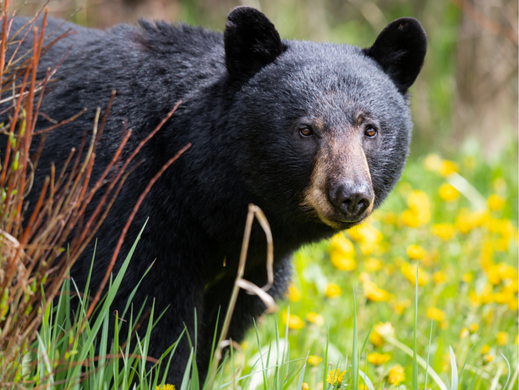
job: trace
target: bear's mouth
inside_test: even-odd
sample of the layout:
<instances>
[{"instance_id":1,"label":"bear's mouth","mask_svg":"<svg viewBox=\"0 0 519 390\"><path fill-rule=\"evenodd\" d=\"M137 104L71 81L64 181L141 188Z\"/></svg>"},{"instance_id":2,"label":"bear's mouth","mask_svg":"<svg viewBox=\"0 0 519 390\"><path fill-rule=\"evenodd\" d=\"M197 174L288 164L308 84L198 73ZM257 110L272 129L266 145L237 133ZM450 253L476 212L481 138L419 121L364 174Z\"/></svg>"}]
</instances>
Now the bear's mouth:
<instances>
[{"instance_id":1,"label":"bear's mouth","mask_svg":"<svg viewBox=\"0 0 519 390\"><path fill-rule=\"evenodd\" d=\"M317 213L320 220L325 224L337 230L346 230L351 228L360 224L372 213L366 212L362 217L357 220L353 221L341 219L340 217L334 216L324 216Z\"/></svg>"}]
</instances>

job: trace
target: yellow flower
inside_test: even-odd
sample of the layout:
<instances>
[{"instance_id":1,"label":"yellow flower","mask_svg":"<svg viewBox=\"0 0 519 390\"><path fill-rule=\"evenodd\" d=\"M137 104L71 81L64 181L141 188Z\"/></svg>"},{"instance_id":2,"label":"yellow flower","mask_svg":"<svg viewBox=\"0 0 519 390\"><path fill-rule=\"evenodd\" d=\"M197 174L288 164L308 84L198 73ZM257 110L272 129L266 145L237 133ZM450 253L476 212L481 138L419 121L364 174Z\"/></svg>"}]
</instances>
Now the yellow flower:
<instances>
[{"instance_id":1,"label":"yellow flower","mask_svg":"<svg viewBox=\"0 0 519 390\"><path fill-rule=\"evenodd\" d=\"M462 329L460 333L460 340L464 339L469 336L469 329L466 327L462 328Z\"/></svg>"},{"instance_id":2,"label":"yellow flower","mask_svg":"<svg viewBox=\"0 0 519 390\"><path fill-rule=\"evenodd\" d=\"M449 202L450 202L455 200L459 198L460 194L458 190L448 183L444 183L440 186L439 191L440 198L444 201Z\"/></svg>"},{"instance_id":3,"label":"yellow flower","mask_svg":"<svg viewBox=\"0 0 519 390\"><path fill-rule=\"evenodd\" d=\"M393 212L388 211L383 214L383 220L384 224L392 225L397 226L398 226L399 219L398 221L398 215Z\"/></svg>"},{"instance_id":4,"label":"yellow flower","mask_svg":"<svg viewBox=\"0 0 519 390\"><path fill-rule=\"evenodd\" d=\"M342 271L350 271L356 269L355 254L355 249L351 241L345 237L342 233L338 233L331 240L331 251L330 258L333 266Z\"/></svg>"},{"instance_id":5,"label":"yellow flower","mask_svg":"<svg viewBox=\"0 0 519 390\"><path fill-rule=\"evenodd\" d=\"M486 284L482 291L480 295L480 299L482 304L488 304L494 302L494 299L493 288L490 284Z\"/></svg>"},{"instance_id":6,"label":"yellow flower","mask_svg":"<svg viewBox=\"0 0 519 390\"><path fill-rule=\"evenodd\" d=\"M296 286L292 283L289 284L287 295L288 299L292 302L298 302L301 298L302 295L300 290L299 290L297 286Z\"/></svg>"},{"instance_id":7,"label":"yellow flower","mask_svg":"<svg viewBox=\"0 0 519 390\"><path fill-rule=\"evenodd\" d=\"M433 280L436 285L437 283L437 285L446 283L447 278L446 274L442 271L438 271L433 274Z\"/></svg>"},{"instance_id":8,"label":"yellow flower","mask_svg":"<svg viewBox=\"0 0 519 390\"><path fill-rule=\"evenodd\" d=\"M293 314L288 315L285 311L283 314L283 322L288 325L289 329L300 329L304 327L305 325L304 321L299 317L296 315L291 315Z\"/></svg>"},{"instance_id":9,"label":"yellow flower","mask_svg":"<svg viewBox=\"0 0 519 390\"><path fill-rule=\"evenodd\" d=\"M175 390L175 386L170 384L166 384L164 385L156 386L156 390Z\"/></svg>"},{"instance_id":10,"label":"yellow flower","mask_svg":"<svg viewBox=\"0 0 519 390\"><path fill-rule=\"evenodd\" d=\"M472 281L473 279L473 275L470 273L466 273L462 275L462 281L466 283L468 283Z\"/></svg>"},{"instance_id":11,"label":"yellow flower","mask_svg":"<svg viewBox=\"0 0 519 390\"><path fill-rule=\"evenodd\" d=\"M490 214L488 210L479 210L479 211L472 212L470 217L474 227L478 227L483 225L487 223L488 222L490 218Z\"/></svg>"},{"instance_id":12,"label":"yellow flower","mask_svg":"<svg viewBox=\"0 0 519 390\"><path fill-rule=\"evenodd\" d=\"M377 352L372 353L368 354L367 358L368 362L372 363L374 365L380 365L385 363L390 360L391 356L392 355L386 354L381 354Z\"/></svg>"},{"instance_id":13,"label":"yellow flower","mask_svg":"<svg viewBox=\"0 0 519 390\"><path fill-rule=\"evenodd\" d=\"M418 214L413 211L409 209L405 209L407 210L404 210L401 216L402 222L405 225L409 227L416 227L420 226L420 220Z\"/></svg>"},{"instance_id":14,"label":"yellow flower","mask_svg":"<svg viewBox=\"0 0 519 390\"><path fill-rule=\"evenodd\" d=\"M330 370L327 377L327 382L332 385L340 384L343 380L346 371L342 371L342 374L339 368L335 369L337 370Z\"/></svg>"},{"instance_id":15,"label":"yellow flower","mask_svg":"<svg viewBox=\"0 0 519 390\"><path fill-rule=\"evenodd\" d=\"M490 346L487 344L486 344L482 347L481 352L482 356L483 355L488 353L490 350Z\"/></svg>"},{"instance_id":16,"label":"yellow flower","mask_svg":"<svg viewBox=\"0 0 519 390\"><path fill-rule=\"evenodd\" d=\"M502 332L498 332L496 339L497 339L497 344L501 346L504 346L508 342L509 336L507 332L500 331Z\"/></svg>"},{"instance_id":17,"label":"yellow flower","mask_svg":"<svg viewBox=\"0 0 519 390\"><path fill-rule=\"evenodd\" d=\"M441 224L436 224L431 227L431 231L432 233L440 238L445 241L451 240L456 234L456 232L455 228L452 224L448 223L439 223Z\"/></svg>"},{"instance_id":18,"label":"yellow flower","mask_svg":"<svg viewBox=\"0 0 519 390\"><path fill-rule=\"evenodd\" d=\"M414 285L416 285L416 269L417 265L415 264L412 265L406 262L404 262L401 267L401 271L404 276ZM418 286L424 286L429 280L429 274L425 271L419 267L418 270Z\"/></svg>"},{"instance_id":19,"label":"yellow flower","mask_svg":"<svg viewBox=\"0 0 519 390\"><path fill-rule=\"evenodd\" d=\"M411 302L409 299L407 299L400 301L396 301L392 302L392 305L394 312L400 315L403 314L404 310L408 307L410 306Z\"/></svg>"},{"instance_id":20,"label":"yellow flower","mask_svg":"<svg viewBox=\"0 0 519 390\"><path fill-rule=\"evenodd\" d=\"M487 202L488 206L490 210L495 211L501 210L505 207L506 202L504 198L497 194L493 194L488 197Z\"/></svg>"},{"instance_id":21,"label":"yellow flower","mask_svg":"<svg viewBox=\"0 0 519 390\"><path fill-rule=\"evenodd\" d=\"M413 190L407 198L407 204L411 210L417 210L417 211L425 209L431 209L431 202L428 195L424 192L419 190Z\"/></svg>"},{"instance_id":22,"label":"yellow flower","mask_svg":"<svg viewBox=\"0 0 519 390\"><path fill-rule=\"evenodd\" d=\"M503 287L500 291L494 294L494 301L499 304L508 304L514 300L515 298L515 294L510 290L506 289L506 287Z\"/></svg>"},{"instance_id":23,"label":"yellow flower","mask_svg":"<svg viewBox=\"0 0 519 390\"><path fill-rule=\"evenodd\" d=\"M508 304L508 308L510 311L517 312L519 308L519 302L518 298L513 298Z\"/></svg>"},{"instance_id":24,"label":"yellow flower","mask_svg":"<svg viewBox=\"0 0 519 390\"><path fill-rule=\"evenodd\" d=\"M360 225L349 230L348 229L348 233L353 240L359 243L361 250L364 255L370 255L373 251L379 247L379 243L382 241L383 237L382 233L372 225L368 223L364 223Z\"/></svg>"},{"instance_id":25,"label":"yellow flower","mask_svg":"<svg viewBox=\"0 0 519 390\"><path fill-rule=\"evenodd\" d=\"M381 260L371 257L373 258L368 258L365 262L365 270L368 272L375 272L381 269L383 265L383 263Z\"/></svg>"},{"instance_id":26,"label":"yellow flower","mask_svg":"<svg viewBox=\"0 0 519 390\"><path fill-rule=\"evenodd\" d=\"M485 354L483 357L484 362L486 363L490 363L494 360L494 356L491 354Z\"/></svg>"},{"instance_id":27,"label":"yellow flower","mask_svg":"<svg viewBox=\"0 0 519 390\"><path fill-rule=\"evenodd\" d=\"M405 375L404 368L400 365L394 365L390 370L388 374L388 381L389 383L395 385L393 386L398 386L401 382L405 380Z\"/></svg>"},{"instance_id":28,"label":"yellow flower","mask_svg":"<svg viewBox=\"0 0 519 390\"><path fill-rule=\"evenodd\" d=\"M469 294L469 298L471 305L475 307L479 307L481 304L481 300L475 290L471 290Z\"/></svg>"},{"instance_id":29,"label":"yellow flower","mask_svg":"<svg viewBox=\"0 0 519 390\"><path fill-rule=\"evenodd\" d=\"M423 259L426 254L426 252L421 246L417 245L409 245L406 250L406 252L409 258L413 260L418 260Z\"/></svg>"},{"instance_id":30,"label":"yellow flower","mask_svg":"<svg viewBox=\"0 0 519 390\"><path fill-rule=\"evenodd\" d=\"M441 322L441 321L445 320L446 316L446 313L439 309L434 307L429 307L426 312L427 317L435 321Z\"/></svg>"},{"instance_id":31,"label":"yellow flower","mask_svg":"<svg viewBox=\"0 0 519 390\"><path fill-rule=\"evenodd\" d=\"M470 209L464 208L457 213L455 224L457 229L463 234L468 234L474 227L472 215L469 210Z\"/></svg>"},{"instance_id":32,"label":"yellow flower","mask_svg":"<svg viewBox=\"0 0 519 390\"><path fill-rule=\"evenodd\" d=\"M309 364L313 366L317 366L322 360L322 357L321 357L314 355L310 355L307 360Z\"/></svg>"},{"instance_id":33,"label":"yellow flower","mask_svg":"<svg viewBox=\"0 0 519 390\"><path fill-rule=\"evenodd\" d=\"M335 298L341 295L342 294L342 290L341 289L337 284L333 283L329 283L326 288L325 293L325 295L329 298Z\"/></svg>"},{"instance_id":34,"label":"yellow flower","mask_svg":"<svg viewBox=\"0 0 519 390\"><path fill-rule=\"evenodd\" d=\"M479 325L475 323L471 323L469 326L469 330L471 333L475 333L479 328Z\"/></svg>"},{"instance_id":35,"label":"yellow flower","mask_svg":"<svg viewBox=\"0 0 519 390\"><path fill-rule=\"evenodd\" d=\"M423 167L428 171L434 172L438 171L441 165L442 161L441 157L436 154L430 154L428 155L427 155L423 162Z\"/></svg>"},{"instance_id":36,"label":"yellow flower","mask_svg":"<svg viewBox=\"0 0 519 390\"><path fill-rule=\"evenodd\" d=\"M390 297L390 295L387 291L377 287L375 283L369 280L363 281L364 293L368 300L374 301L375 302L379 302L388 301Z\"/></svg>"},{"instance_id":37,"label":"yellow flower","mask_svg":"<svg viewBox=\"0 0 519 390\"><path fill-rule=\"evenodd\" d=\"M380 322L375 324L372 331L370 335L370 340L374 346L378 347L384 344L384 337L388 336L392 336L394 333L394 329L389 322L384 323Z\"/></svg>"},{"instance_id":38,"label":"yellow flower","mask_svg":"<svg viewBox=\"0 0 519 390\"><path fill-rule=\"evenodd\" d=\"M449 176L454 173L458 172L458 168L457 164L451 161L447 160L442 160L442 161L438 169L438 171L441 175L445 177Z\"/></svg>"},{"instance_id":39,"label":"yellow flower","mask_svg":"<svg viewBox=\"0 0 519 390\"><path fill-rule=\"evenodd\" d=\"M351 271L355 269L356 267L356 262L353 258L347 257L342 254L342 252L336 251L332 251L330 255L331 262L334 267L341 271Z\"/></svg>"},{"instance_id":40,"label":"yellow flower","mask_svg":"<svg viewBox=\"0 0 519 390\"><path fill-rule=\"evenodd\" d=\"M313 312L309 312L306 316L306 320L309 322L319 326L322 326L324 323L324 319L320 314Z\"/></svg>"},{"instance_id":41,"label":"yellow flower","mask_svg":"<svg viewBox=\"0 0 519 390\"><path fill-rule=\"evenodd\" d=\"M304 382L303 382L302 386L302 390L309 390L309 386L308 383Z\"/></svg>"},{"instance_id":42,"label":"yellow flower","mask_svg":"<svg viewBox=\"0 0 519 390\"><path fill-rule=\"evenodd\" d=\"M355 249L352 242L341 233L339 233L332 237L331 242L332 249L335 250L342 252L344 256L350 257L354 257L355 255Z\"/></svg>"}]
</instances>

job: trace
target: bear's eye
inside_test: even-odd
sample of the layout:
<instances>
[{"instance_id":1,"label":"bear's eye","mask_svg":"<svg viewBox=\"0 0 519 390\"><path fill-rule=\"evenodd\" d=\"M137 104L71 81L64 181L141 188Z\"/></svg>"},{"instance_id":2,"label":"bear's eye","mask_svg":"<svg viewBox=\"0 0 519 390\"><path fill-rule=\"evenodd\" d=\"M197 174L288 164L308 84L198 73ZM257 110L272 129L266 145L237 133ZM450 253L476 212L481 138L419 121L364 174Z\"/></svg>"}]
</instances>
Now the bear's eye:
<instances>
[{"instance_id":1,"label":"bear's eye","mask_svg":"<svg viewBox=\"0 0 519 390\"><path fill-rule=\"evenodd\" d=\"M313 135L313 133L312 129L308 126L301 126L299 130L300 135L304 137L309 137Z\"/></svg>"},{"instance_id":2,"label":"bear's eye","mask_svg":"<svg viewBox=\"0 0 519 390\"><path fill-rule=\"evenodd\" d=\"M366 137L372 138L376 136L377 135L377 131L373 126L369 126L365 129L364 133Z\"/></svg>"}]
</instances>

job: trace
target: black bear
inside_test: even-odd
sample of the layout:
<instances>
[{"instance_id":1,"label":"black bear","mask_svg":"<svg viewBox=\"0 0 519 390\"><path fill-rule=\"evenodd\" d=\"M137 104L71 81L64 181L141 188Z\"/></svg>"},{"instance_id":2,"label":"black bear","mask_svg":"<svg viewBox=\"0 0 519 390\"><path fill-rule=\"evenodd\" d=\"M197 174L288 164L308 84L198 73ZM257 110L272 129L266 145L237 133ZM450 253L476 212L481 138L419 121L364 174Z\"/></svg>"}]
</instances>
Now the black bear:
<instances>
[{"instance_id":1,"label":"black bear","mask_svg":"<svg viewBox=\"0 0 519 390\"><path fill-rule=\"evenodd\" d=\"M246 215L250 203L260 206L269 221L274 239L275 281L269 293L275 297L283 296L291 275L290 255L302 245L328 237L359 223L381 204L402 173L408 151L412 126L407 92L420 72L426 52L426 34L414 18L401 18L389 24L367 50L348 45L282 40L273 24L259 11L245 6L231 10L223 34L181 24L141 21L138 26L119 25L104 32L64 23L57 32L71 28L79 32L58 42L41 58L41 72L56 64L73 45L55 76L58 80L43 101L42 112L58 121L72 116L86 106L87 114L49 134L38 167L34 188L39 188L51 162L61 165L72 147L80 144L84 129L91 128L96 107L105 107L113 89L118 91L99 146L95 169L102 172L121 140L121 128L124 120L133 131L129 149L135 147L166 115L181 98L182 102L177 111L140 154L146 160L128 180L98 234L92 285L99 285L121 230L136 200L157 171L184 145L193 144L163 175L146 198L129 231L119 261L123 259L148 217L149 220L113 306L121 313L131 291L152 262L156 261L133 299L136 307L154 302L156 314L170 306L152 333L150 355L158 358L177 338L186 325L189 332L194 330L194 307L197 313L198 341L197 360L201 375L205 377L218 310L225 312L236 273ZM262 287L267 281L265 262L266 245L263 230L254 224L244 278ZM254 319L266 309L257 297L240 293L229 333L233 340L241 340ZM179 345L167 381L179 386L190 351L187 341ZM93 251L93 244L71 272L80 288L86 281ZM46 31L54 31L62 22L50 18ZM12 31L19 29L28 19L15 19ZM50 126L45 118L40 118L38 128ZM21 50L29 50L33 43L28 39Z\"/></svg>"}]
</instances>

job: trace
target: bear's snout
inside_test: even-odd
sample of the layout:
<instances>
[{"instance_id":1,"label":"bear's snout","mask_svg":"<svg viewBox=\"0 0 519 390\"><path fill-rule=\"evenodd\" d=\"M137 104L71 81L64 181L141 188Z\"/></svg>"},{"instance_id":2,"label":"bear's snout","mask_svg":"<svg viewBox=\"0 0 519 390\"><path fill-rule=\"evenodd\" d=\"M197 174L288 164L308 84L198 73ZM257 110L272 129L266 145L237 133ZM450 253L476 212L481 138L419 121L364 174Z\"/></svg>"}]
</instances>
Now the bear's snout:
<instances>
[{"instance_id":1,"label":"bear's snout","mask_svg":"<svg viewBox=\"0 0 519 390\"><path fill-rule=\"evenodd\" d=\"M361 220L366 212L372 204L374 197L371 186L364 182L357 183L349 180L347 181L342 181L330 186L328 193L328 197L330 202L335 208L338 214L342 215L343 222L357 222Z\"/></svg>"}]
</instances>

